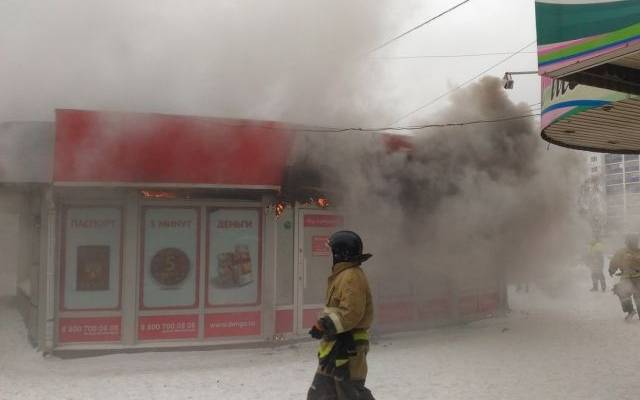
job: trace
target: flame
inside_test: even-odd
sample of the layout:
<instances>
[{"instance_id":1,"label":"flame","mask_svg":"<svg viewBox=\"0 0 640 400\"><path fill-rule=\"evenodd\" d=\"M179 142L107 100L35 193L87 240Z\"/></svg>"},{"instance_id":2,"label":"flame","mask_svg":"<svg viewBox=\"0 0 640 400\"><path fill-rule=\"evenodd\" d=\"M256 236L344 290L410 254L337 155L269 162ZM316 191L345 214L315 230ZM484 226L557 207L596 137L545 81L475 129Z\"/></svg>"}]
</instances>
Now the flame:
<instances>
[{"instance_id":1,"label":"flame","mask_svg":"<svg viewBox=\"0 0 640 400\"><path fill-rule=\"evenodd\" d=\"M280 217L284 212L285 211L286 205L283 201L280 201L274 205L274 210L276 217Z\"/></svg>"},{"instance_id":2,"label":"flame","mask_svg":"<svg viewBox=\"0 0 640 400\"><path fill-rule=\"evenodd\" d=\"M317 206L322 207L320 208L325 208L329 207L330 203L328 199L326 198L317 198L315 202Z\"/></svg>"},{"instance_id":3,"label":"flame","mask_svg":"<svg viewBox=\"0 0 640 400\"><path fill-rule=\"evenodd\" d=\"M177 198L177 194L175 192L163 191L145 190L141 190L140 192L145 199L173 199Z\"/></svg>"}]
</instances>

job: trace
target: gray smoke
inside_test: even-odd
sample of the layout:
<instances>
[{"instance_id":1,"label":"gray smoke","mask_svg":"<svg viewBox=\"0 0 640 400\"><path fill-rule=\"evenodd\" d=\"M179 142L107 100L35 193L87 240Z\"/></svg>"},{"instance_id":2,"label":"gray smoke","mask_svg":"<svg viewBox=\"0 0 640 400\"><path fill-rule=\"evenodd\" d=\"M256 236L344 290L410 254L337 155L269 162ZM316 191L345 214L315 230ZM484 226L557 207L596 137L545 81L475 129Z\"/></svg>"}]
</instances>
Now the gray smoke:
<instances>
[{"instance_id":1,"label":"gray smoke","mask_svg":"<svg viewBox=\"0 0 640 400\"><path fill-rule=\"evenodd\" d=\"M149 112L289 121L315 125L354 124L380 117L385 109L374 98L385 93L384 67L363 59L361 55L379 43L406 21L412 8L406 4L398 11L392 2L376 4L364 0L342 1L332 0L319 3L282 0L264 2L249 0L218 1L194 0L188 2L115 0L106 2L69 0L51 1L0 1L0 23L3 28L0 44L3 56L0 65L0 92L11 95L0 97L0 120L52 120L54 108L68 108Z\"/></svg>"},{"instance_id":2,"label":"gray smoke","mask_svg":"<svg viewBox=\"0 0 640 400\"><path fill-rule=\"evenodd\" d=\"M398 110L389 71L382 64L363 61L362 55L407 26L412 6L394 7L395 2L345 1L334 0L316 3L279 0L264 2L245 0L222 1L192 0L188 2L112 0L108 2L63 0L52 2L26 1L0 1L0 21L4 27L0 40L3 58L0 68L0 92L11 94L0 98L0 120L52 120L54 108L114 110L277 120L313 126L376 126L386 124L407 110ZM526 119L509 122L425 131L415 136L415 150L411 155L387 152L376 138L352 134L308 136L298 150L298 157L320 171L340 205L351 218L353 227L363 232L369 248L376 253L371 265L383 282L410 280L413 272L428 271L433 283L452 274L485 276L487 270L498 268L510 271L544 271L562 263L573 250L577 224L573 216L573 194L578 174L573 154L557 149L545 152L533 120ZM529 113L528 107L510 103L496 79L486 79L454 95L450 106L438 116L439 122L490 119ZM89 162L95 155L87 152Z\"/></svg>"},{"instance_id":3,"label":"gray smoke","mask_svg":"<svg viewBox=\"0 0 640 400\"><path fill-rule=\"evenodd\" d=\"M512 280L537 280L544 286L546 277L551 282L559 276L554 272L574 259L588 231L577 214L577 188L582 177L582 163L577 153L555 147L546 152L535 119L525 118L502 122L427 130L412 137L416 149L409 154L401 152L389 153L377 138L359 134L312 136L298 150L299 162L315 166L341 207L350 218L351 227L362 232L368 249L376 253L370 264L384 287L382 291L402 293L402 288L422 280L427 287L442 287L444 282L477 282L503 272ZM443 122L486 120L530 114L529 106L514 104L508 99L498 78L485 78L452 96L451 103L439 116Z\"/></svg>"}]
</instances>

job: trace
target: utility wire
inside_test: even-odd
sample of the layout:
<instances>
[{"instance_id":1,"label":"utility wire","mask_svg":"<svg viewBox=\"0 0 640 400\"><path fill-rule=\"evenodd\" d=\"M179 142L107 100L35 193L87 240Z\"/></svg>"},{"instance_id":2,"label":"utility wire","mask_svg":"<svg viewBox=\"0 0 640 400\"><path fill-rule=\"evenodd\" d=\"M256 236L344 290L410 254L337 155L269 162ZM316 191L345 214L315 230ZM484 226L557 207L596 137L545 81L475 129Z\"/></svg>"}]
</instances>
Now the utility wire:
<instances>
[{"instance_id":1,"label":"utility wire","mask_svg":"<svg viewBox=\"0 0 640 400\"><path fill-rule=\"evenodd\" d=\"M397 127L371 128L340 128L298 129L294 129L298 132L333 133L339 133L352 131L365 132L403 131L412 131L430 128L435 128L458 127L472 125L503 122L529 118L540 116L540 113L529 113L531 114L526 114L493 119L479 120L475 120L463 122L441 123L435 123L411 126Z\"/></svg>"},{"instance_id":2,"label":"utility wire","mask_svg":"<svg viewBox=\"0 0 640 400\"><path fill-rule=\"evenodd\" d=\"M366 53L366 55L373 53L383 48L397 40L417 30L435 20L463 5L472 0L465 0L431 18L410 29L409 30L394 37L388 40L382 44Z\"/></svg>"},{"instance_id":3,"label":"utility wire","mask_svg":"<svg viewBox=\"0 0 640 400\"><path fill-rule=\"evenodd\" d=\"M492 53L482 53L464 54L442 55L427 55L405 56L396 56L378 57L374 57L374 59L396 60L407 59L422 59L445 58L458 58L477 57L490 56L505 55L509 55L513 53L509 52L494 52ZM536 54L536 51L523 51L518 54Z\"/></svg>"},{"instance_id":4,"label":"utility wire","mask_svg":"<svg viewBox=\"0 0 640 400\"><path fill-rule=\"evenodd\" d=\"M505 57L495 64L485 69L471 78L461 84L431 100L417 108L403 115L390 124L393 125L435 103L441 99L458 90L497 67L515 56L523 51L527 48L536 43L536 39L521 48L515 52Z\"/></svg>"}]
</instances>

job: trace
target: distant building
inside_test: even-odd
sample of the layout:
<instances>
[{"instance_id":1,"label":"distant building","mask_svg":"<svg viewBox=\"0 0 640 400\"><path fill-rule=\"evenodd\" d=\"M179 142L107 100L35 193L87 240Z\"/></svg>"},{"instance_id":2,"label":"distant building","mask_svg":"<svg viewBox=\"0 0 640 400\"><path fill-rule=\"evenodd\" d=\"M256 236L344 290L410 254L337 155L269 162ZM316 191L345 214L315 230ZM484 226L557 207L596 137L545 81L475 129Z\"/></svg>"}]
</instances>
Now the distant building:
<instances>
[{"instance_id":1,"label":"distant building","mask_svg":"<svg viewBox=\"0 0 640 400\"><path fill-rule=\"evenodd\" d=\"M587 165L589 176L593 178L598 178L604 186L604 194L606 205L606 231L611 232L636 231L640 229L640 161L638 155L602 154L589 153Z\"/></svg>"}]
</instances>

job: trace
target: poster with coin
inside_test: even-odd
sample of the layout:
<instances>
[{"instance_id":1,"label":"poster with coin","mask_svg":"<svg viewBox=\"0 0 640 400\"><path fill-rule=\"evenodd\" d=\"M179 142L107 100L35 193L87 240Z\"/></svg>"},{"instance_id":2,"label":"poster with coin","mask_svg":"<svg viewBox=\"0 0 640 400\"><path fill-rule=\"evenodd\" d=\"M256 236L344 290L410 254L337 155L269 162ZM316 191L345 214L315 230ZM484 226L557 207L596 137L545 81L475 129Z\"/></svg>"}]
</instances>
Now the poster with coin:
<instances>
[{"instance_id":1,"label":"poster with coin","mask_svg":"<svg viewBox=\"0 0 640 400\"><path fill-rule=\"evenodd\" d=\"M141 282L141 305L142 309L159 308L192 308L197 306L198 249L199 233L198 223L199 217L198 209L192 208L154 208L144 208L143 215L144 220L143 245L143 270Z\"/></svg>"},{"instance_id":2,"label":"poster with coin","mask_svg":"<svg viewBox=\"0 0 640 400\"><path fill-rule=\"evenodd\" d=\"M209 211L208 218L209 233L208 238L208 305L215 306L247 305L259 303L260 267L261 269L260 250L261 215L258 209L217 209Z\"/></svg>"},{"instance_id":3,"label":"poster with coin","mask_svg":"<svg viewBox=\"0 0 640 400\"><path fill-rule=\"evenodd\" d=\"M62 271L63 288L61 299L61 308L65 310L85 310L114 309L118 308L120 300L121 232L122 232L121 209L114 207L72 207L65 210L64 253Z\"/></svg>"}]
</instances>

